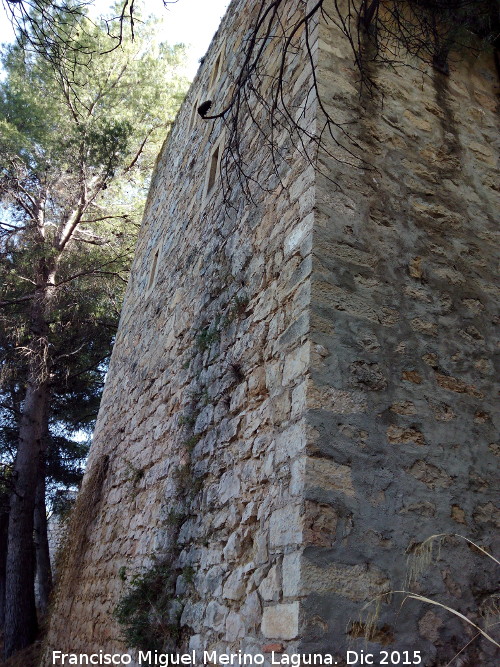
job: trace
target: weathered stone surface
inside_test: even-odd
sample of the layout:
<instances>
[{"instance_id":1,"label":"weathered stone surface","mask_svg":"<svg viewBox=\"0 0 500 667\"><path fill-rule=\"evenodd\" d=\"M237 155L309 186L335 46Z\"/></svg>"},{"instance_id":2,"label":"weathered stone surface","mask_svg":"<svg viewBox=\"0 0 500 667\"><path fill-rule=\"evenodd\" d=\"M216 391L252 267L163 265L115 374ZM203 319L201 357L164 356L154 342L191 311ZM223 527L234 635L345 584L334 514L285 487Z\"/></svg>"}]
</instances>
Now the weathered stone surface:
<instances>
[{"instance_id":1,"label":"weathered stone surface","mask_svg":"<svg viewBox=\"0 0 500 667\"><path fill-rule=\"evenodd\" d=\"M288 459L292 459L305 450L306 443L305 428L304 422L299 422L290 426L285 430L277 435L275 441L275 463L278 464Z\"/></svg>"},{"instance_id":2,"label":"weathered stone surface","mask_svg":"<svg viewBox=\"0 0 500 667\"><path fill-rule=\"evenodd\" d=\"M244 570L240 567L235 570L230 574L223 587L223 597L232 600L238 600L243 597L246 587L244 580Z\"/></svg>"},{"instance_id":3,"label":"weathered stone surface","mask_svg":"<svg viewBox=\"0 0 500 667\"><path fill-rule=\"evenodd\" d=\"M439 640L439 628L443 623L441 619L432 611L428 611L419 621L418 625L420 634L430 642L435 642Z\"/></svg>"},{"instance_id":4,"label":"weathered stone surface","mask_svg":"<svg viewBox=\"0 0 500 667\"><path fill-rule=\"evenodd\" d=\"M322 567L312 564L305 559L302 570L302 580L303 592L323 594L334 593L354 601L366 601L371 600L380 594L390 591L389 580L385 574L376 567L361 565L352 566L339 563L331 564Z\"/></svg>"},{"instance_id":5,"label":"weathered stone surface","mask_svg":"<svg viewBox=\"0 0 500 667\"><path fill-rule=\"evenodd\" d=\"M220 631L224 628L226 619L228 612L227 608L212 600L207 606L206 613L204 621L204 625L216 631Z\"/></svg>"},{"instance_id":6,"label":"weathered stone surface","mask_svg":"<svg viewBox=\"0 0 500 667\"><path fill-rule=\"evenodd\" d=\"M281 589L278 574L277 567L273 566L270 570L268 574L263 580L259 586L258 589L260 595L264 601L270 601L275 600L278 598L280 590Z\"/></svg>"},{"instance_id":7,"label":"weathered stone surface","mask_svg":"<svg viewBox=\"0 0 500 667\"><path fill-rule=\"evenodd\" d=\"M264 607L262 619L262 633L266 638L273 639L282 639L287 640L294 639L298 634L298 625L299 603L295 602L288 604L282 604Z\"/></svg>"},{"instance_id":8,"label":"weathered stone surface","mask_svg":"<svg viewBox=\"0 0 500 667\"><path fill-rule=\"evenodd\" d=\"M301 506L296 505L288 505L273 512L270 517L269 522L269 528L270 542L271 546L281 546L300 543L302 537Z\"/></svg>"},{"instance_id":9,"label":"weathered stone surface","mask_svg":"<svg viewBox=\"0 0 500 667\"><path fill-rule=\"evenodd\" d=\"M262 614L262 609L258 594L255 591L247 596L243 605L240 610L240 614L245 627L250 631L255 631L261 622Z\"/></svg>"},{"instance_id":10,"label":"weathered stone surface","mask_svg":"<svg viewBox=\"0 0 500 667\"><path fill-rule=\"evenodd\" d=\"M225 626L226 630L225 639L230 642L233 642L244 637L245 635L245 627L242 619L239 614L234 612L230 612L227 617Z\"/></svg>"},{"instance_id":11,"label":"weathered stone surface","mask_svg":"<svg viewBox=\"0 0 500 667\"><path fill-rule=\"evenodd\" d=\"M331 460L320 458L308 458L306 465L306 482L307 486L318 486L328 491L339 491L344 494L351 497L355 495L355 491L353 485L350 467L338 464Z\"/></svg>"},{"instance_id":12,"label":"weathered stone surface","mask_svg":"<svg viewBox=\"0 0 500 667\"><path fill-rule=\"evenodd\" d=\"M284 597L295 597L299 595L300 591L301 557L301 551L296 551L284 555L282 565L282 588Z\"/></svg>"},{"instance_id":13,"label":"weathered stone surface","mask_svg":"<svg viewBox=\"0 0 500 667\"><path fill-rule=\"evenodd\" d=\"M387 429L387 439L390 444L405 443L412 443L418 445L425 445L425 440L423 434L418 429L411 427L406 428L392 425Z\"/></svg>"},{"instance_id":14,"label":"weathered stone surface","mask_svg":"<svg viewBox=\"0 0 500 667\"><path fill-rule=\"evenodd\" d=\"M286 356L283 372L282 385L287 386L303 375L307 371L309 358L309 342L295 349Z\"/></svg>"},{"instance_id":15,"label":"weathered stone surface","mask_svg":"<svg viewBox=\"0 0 500 667\"><path fill-rule=\"evenodd\" d=\"M421 375L416 371L412 370L407 370L402 373L402 379L417 384L421 384L423 380L422 379Z\"/></svg>"},{"instance_id":16,"label":"weathered stone surface","mask_svg":"<svg viewBox=\"0 0 500 667\"><path fill-rule=\"evenodd\" d=\"M452 483L452 479L441 469L431 464L429 464L422 460L419 460L414 463L412 467L408 469L408 473L431 488L442 487L449 487Z\"/></svg>"},{"instance_id":17,"label":"weathered stone surface","mask_svg":"<svg viewBox=\"0 0 500 667\"><path fill-rule=\"evenodd\" d=\"M285 237L284 248L286 254L290 254L298 249L307 237L311 235L314 221L314 214L311 212L308 216L301 221L298 225L294 226L293 230ZM291 192L291 197L293 200L293 193ZM303 192L299 189L301 196Z\"/></svg>"},{"instance_id":18,"label":"weathered stone surface","mask_svg":"<svg viewBox=\"0 0 500 667\"><path fill-rule=\"evenodd\" d=\"M335 389L331 387L322 387L310 386L308 393L308 406L312 409L322 409L341 414L352 414L366 411L366 397L360 392L346 391Z\"/></svg>"},{"instance_id":19,"label":"weathered stone surface","mask_svg":"<svg viewBox=\"0 0 500 667\"><path fill-rule=\"evenodd\" d=\"M191 631L190 648L259 652L267 644L336 654L339 662L357 633L345 634L348 618L357 619L365 601L402 585L406 554L431 535L466 532L489 551L500 520L494 492L499 453L494 358L499 295L495 280L499 191L496 80L492 61L482 54L469 64L454 58L449 78L426 68L392 69L370 62L376 97L360 96L350 44L325 15L310 27L310 44L325 104L341 127L325 133L316 166L282 133L280 177L273 175L272 159L247 116L242 129L248 170L267 185L249 203L229 169L234 207L225 208L220 186L207 193L207 173L223 124L197 118L196 105L207 96L216 59L222 53L213 99L225 100L257 3L234 0L157 162L95 432L88 475L106 453L111 459L96 517L77 566L78 578L61 590L55 602L46 650L124 652L112 611L127 585L117 576L122 566L130 576L152 563L152 556L166 557L184 607L181 620ZM399 650L421 650L424 664L446 664L464 647L460 622L431 614L410 602L402 606L383 603L373 642ZM472 618L481 619L485 597L494 585L494 572L478 552L457 542L443 543L438 562L415 585ZM305 31L301 31L287 77L284 103L312 129L323 124L304 57ZM460 656L471 664L492 667L497 663L478 638ZM266 46L266 78L280 63L280 39L271 39ZM301 15L311 3L286 0L284 12ZM159 249L156 282L149 291L151 257ZM341 149L346 130L353 140L353 156ZM336 13L332 0L324 0L326 13Z\"/></svg>"},{"instance_id":20,"label":"weathered stone surface","mask_svg":"<svg viewBox=\"0 0 500 667\"><path fill-rule=\"evenodd\" d=\"M307 501L305 506L304 529L304 540L306 544L318 546L329 547L333 546L335 541L337 525L339 517L335 509L327 504ZM283 576L285 583L285 572Z\"/></svg>"}]
</instances>

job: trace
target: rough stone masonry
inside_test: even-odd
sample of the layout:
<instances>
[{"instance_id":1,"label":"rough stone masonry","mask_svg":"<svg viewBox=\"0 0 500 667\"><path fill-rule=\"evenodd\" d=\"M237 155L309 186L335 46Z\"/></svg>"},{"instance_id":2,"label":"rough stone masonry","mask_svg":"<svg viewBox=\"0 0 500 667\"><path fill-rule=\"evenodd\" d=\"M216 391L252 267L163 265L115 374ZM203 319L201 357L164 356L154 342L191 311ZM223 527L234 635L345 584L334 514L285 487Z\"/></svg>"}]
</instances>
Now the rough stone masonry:
<instances>
[{"instance_id":1,"label":"rough stone masonry","mask_svg":"<svg viewBox=\"0 0 500 667\"><path fill-rule=\"evenodd\" d=\"M54 602L45 662L51 665L50 650L126 652L113 612L133 575L167 557L174 576L173 599L183 650L277 654L331 654L340 666L346 664L347 652L399 655L420 650L424 666L444 665L471 641L456 664L493 667L495 647L469 624L441 606L382 594L408 587L486 627L495 589L495 564L463 537L447 537L415 581L405 582L408 558L426 538L438 534L460 535L492 553L500 514L494 498L499 448L496 433L494 356L497 345L495 250L499 205L498 77L490 55L453 61L450 76L408 67L375 69L379 99L361 98L348 42L325 16L310 26L309 42L320 93L328 111L347 127L365 160L346 160L337 152L340 134L327 136L315 165L283 132L276 139L285 156L276 174L255 122L266 118L248 118L244 131L247 169L266 183L247 200L231 168L220 176L226 130L221 121L202 121L195 110L206 98L216 100L212 112L224 107L258 3L233 0L157 161L105 388L80 505L82 519ZM312 93L303 32L296 35L297 54L286 71L285 99L309 129L320 126L324 115ZM270 80L277 73L280 43L270 39L264 58ZM285 2L284 22L308 10L306 1ZM224 177L231 186L231 206L224 206ZM376 610L371 629L367 612Z\"/></svg>"}]
</instances>

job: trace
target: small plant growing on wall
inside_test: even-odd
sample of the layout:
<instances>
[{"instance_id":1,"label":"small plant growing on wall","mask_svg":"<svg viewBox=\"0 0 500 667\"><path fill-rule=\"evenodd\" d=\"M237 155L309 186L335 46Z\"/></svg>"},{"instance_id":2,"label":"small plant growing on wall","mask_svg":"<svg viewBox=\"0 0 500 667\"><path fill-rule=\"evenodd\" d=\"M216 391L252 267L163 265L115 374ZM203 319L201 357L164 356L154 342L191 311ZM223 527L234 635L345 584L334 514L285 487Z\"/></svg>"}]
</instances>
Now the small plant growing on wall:
<instances>
[{"instance_id":1,"label":"small plant growing on wall","mask_svg":"<svg viewBox=\"0 0 500 667\"><path fill-rule=\"evenodd\" d=\"M131 463L128 459L124 459L128 475L126 480L131 482L134 489L138 485L140 481L144 476L145 469L139 468Z\"/></svg>"},{"instance_id":2,"label":"small plant growing on wall","mask_svg":"<svg viewBox=\"0 0 500 667\"><path fill-rule=\"evenodd\" d=\"M213 343L219 340L220 335L219 331L215 328L210 329L205 327L196 337L196 347L201 353L210 348Z\"/></svg>"},{"instance_id":3,"label":"small plant growing on wall","mask_svg":"<svg viewBox=\"0 0 500 667\"><path fill-rule=\"evenodd\" d=\"M176 574L166 562L156 562L150 568L139 574L133 576L129 587L120 600L114 612L115 617L121 627L122 637L128 647L134 648L145 651L150 650L160 651L169 646L175 645L180 635L180 628L179 624L181 608L180 604L174 597Z\"/></svg>"}]
</instances>

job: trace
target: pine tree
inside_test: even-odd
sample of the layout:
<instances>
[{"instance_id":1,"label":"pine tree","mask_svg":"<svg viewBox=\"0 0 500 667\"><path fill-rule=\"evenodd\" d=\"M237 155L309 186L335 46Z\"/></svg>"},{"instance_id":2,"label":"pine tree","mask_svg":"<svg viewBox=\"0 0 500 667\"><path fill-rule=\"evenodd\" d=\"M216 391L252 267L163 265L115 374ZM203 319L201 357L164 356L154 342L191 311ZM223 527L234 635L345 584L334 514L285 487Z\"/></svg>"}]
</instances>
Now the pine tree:
<instances>
[{"instance_id":1,"label":"pine tree","mask_svg":"<svg viewBox=\"0 0 500 667\"><path fill-rule=\"evenodd\" d=\"M69 442L67 430L86 423L89 409L94 411L115 327L141 205L153 161L185 90L185 81L177 74L184 49L155 43L153 22L137 22L134 42L123 40L121 46L106 54L110 45L105 24L96 25L80 16L76 21L69 15L64 19L73 45L81 42L79 51L91 53L91 57L54 68L50 61L17 45L9 48L3 58L7 76L0 88L0 276L2 423L4 436L10 431L11 466L8 481L10 499L5 591L5 656L32 643L37 627L34 594L35 558L33 530L38 536L44 507L45 466L62 454L61 441Z\"/></svg>"}]
</instances>

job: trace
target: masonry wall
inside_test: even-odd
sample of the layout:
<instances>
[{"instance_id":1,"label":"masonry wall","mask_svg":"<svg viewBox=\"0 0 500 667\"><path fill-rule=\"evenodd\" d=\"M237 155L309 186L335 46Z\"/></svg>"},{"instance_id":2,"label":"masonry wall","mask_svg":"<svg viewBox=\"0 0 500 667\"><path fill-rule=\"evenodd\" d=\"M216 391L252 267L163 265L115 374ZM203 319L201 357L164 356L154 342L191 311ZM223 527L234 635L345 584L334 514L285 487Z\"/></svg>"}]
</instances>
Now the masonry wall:
<instances>
[{"instance_id":1,"label":"masonry wall","mask_svg":"<svg viewBox=\"0 0 500 667\"><path fill-rule=\"evenodd\" d=\"M363 643L367 620L362 606L381 594L404 587L406 552L436 533L459 533L490 550L498 515L493 499L496 462L493 359L495 344L494 234L498 215L498 133L496 73L489 59L453 65L450 77L408 69L372 71L385 100L360 98L348 45L330 23L312 27L311 42L322 99L360 147L352 159L332 140L320 156L317 171L283 134L280 141L287 158L274 175L269 151L256 138L250 117L245 129L248 169L265 177L265 190L254 189L254 202L246 200L232 170L228 207L219 181L207 196L210 168L218 142L224 139L221 123L202 122L193 112L200 102L211 98L222 109L255 6L241 0L233 1L160 156L152 184L101 407L82 497L83 522L55 603L47 649L80 652L126 650L112 612L135 572L165 558L175 574L174 608L179 614L183 649L260 652L271 643L277 651L330 653L343 666L347 650L421 650L425 665L443 665L473 637L466 625L434 606L408 601L398 614L398 601L382 604L371 642ZM438 560L418 579L417 590L478 620L493 589L493 570L488 560L458 537L444 542ZM288 69L287 102L297 110L305 103L304 121L309 129L324 121L310 90L302 33L296 37L301 50ZM463 655L473 664L494 665L490 644L475 640ZM279 46L271 41L265 60L271 72L278 62ZM300 0L289 0L288 16L306 7ZM220 78L210 84L222 48ZM335 138L349 146L338 129Z\"/></svg>"},{"instance_id":2,"label":"masonry wall","mask_svg":"<svg viewBox=\"0 0 500 667\"><path fill-rule=\"evenodd\" d=\"M244 1L233 3L190 91L159 159L151 188L98 419L78 516L83 513L87 526L76 553L68 558L70 574L62 581L51 622L47 658L51 649L78 652L126 650L112 612L133 576L158 560L165 560L178 577L174 592L179 598L180 625L185 629L185 648L209 648L223 652L237 647L260 652L263 643L262 626L269 637L280 633L285 621L287 640L298 637L297 591L303 487L301 453L305 446L305 380L309 362L309 304L315 173L292 147L279 176L265 177L266 192L257 188L253 204L246 201L235 181L230 206L224 207L220 177L207 195L211 159L222 136L222 124L200 120L195 109L205 99L215 99L213 113L223 107L244 36L258 7ZM298 59L289 72L288 95L299 103L309 90ZM245 157L253 174L272 172L269 152L256 144ZM221 75L214 86L209 85L222 48ZM313 128L315 111L313 99L303 119ZM279 64L272 43L265 60ZM290 1L288 9L292 15L302 3ZM278 600L285 605L280 614L272 613Z\"/></svg>"},{"instance_id":3,"label":"masonry wall","mask_svg":"<svg viewBox=\"0 0 500 667\"><path fill-rule=\"evenodd\" d=\"M402 595L382 605L371 644L355 637L366 631L367 613L360 608L382 592L405 589L406 557L429 536L444 533L465 535L492 553L499 553L494 538L500 519L497 506L498 436L497 384L494 365L498 340L498 284L495 277L499 212L498 128L498 76L488 57L452 64L450 78L429 69L422 74L410 68L371 70L379 90L374 100L360 98L349 48L331 25L321 25L318 74L331 116L346 124L368 168L348 168L331 157L353 161L331 140L321 159L322 173L318 174L311 285L311 383L308 389L308 454L305 479L306 531L304 538L302 651L337 650L340 665L346 650L368 651L420 650L425 665L446 665L477 633L446 610L409 600L400 610ZM478 621L486 615L495 586L495 564L458 538L446 540L413 589ZM490 643L476 639L459 657L469 665L494 665L498 657ZM341 131L334 138L345 145Z\"/></svg>"}]
</instances>

